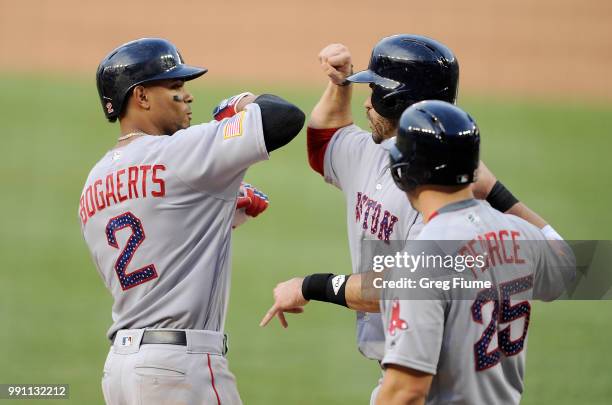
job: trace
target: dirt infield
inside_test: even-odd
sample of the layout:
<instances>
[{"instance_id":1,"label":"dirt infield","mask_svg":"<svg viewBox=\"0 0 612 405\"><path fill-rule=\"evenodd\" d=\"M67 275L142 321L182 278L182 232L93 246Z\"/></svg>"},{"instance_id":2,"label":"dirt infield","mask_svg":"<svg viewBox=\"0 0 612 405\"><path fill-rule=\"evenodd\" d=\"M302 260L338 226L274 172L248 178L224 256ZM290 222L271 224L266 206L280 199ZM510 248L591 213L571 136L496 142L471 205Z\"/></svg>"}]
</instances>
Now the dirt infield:
<instances>
[{"instance_id":1,"label":"dirt infield","mask_svg":"<svg viewBox=\"0 0 612 405\"><path fill-rule=\"evenodd\" d=\"M509 92L527 94L547 94L612 99L612 3L608 0L516 0L512 2L493 0L464 0L363 2L352 0L294 2L277 0L216 2L193 0L160 1L156 0L109 0L92 3L79 0L0 0L0 70L94 72L98 62L112 48L128 40L145 36L165 36L177 44L190 63L210 68L209 78L276 81L287 83L314 83L322 81L315 56L323 46L331 42L343 42L352 49L356 69L366 66L371 48L381 36L401 32L418 33L431 36L449 45L458 55L462 70L461 89L474 92Z\"/></svg>"}]
</instances>

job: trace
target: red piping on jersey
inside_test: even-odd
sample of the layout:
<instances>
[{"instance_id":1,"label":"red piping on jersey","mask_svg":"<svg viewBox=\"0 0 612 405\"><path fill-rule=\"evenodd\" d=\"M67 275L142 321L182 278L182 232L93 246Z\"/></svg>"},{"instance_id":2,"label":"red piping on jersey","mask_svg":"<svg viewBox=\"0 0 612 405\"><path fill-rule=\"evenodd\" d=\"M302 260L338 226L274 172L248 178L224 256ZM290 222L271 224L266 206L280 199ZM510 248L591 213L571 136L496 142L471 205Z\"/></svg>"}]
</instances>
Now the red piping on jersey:
<instances>
[{"instance_id":1,"label":"red piping on jersey","mask_svg":"<svg viewBox=\"0 0 612 405\"><path fill-rule=\"evenodd\" d=\"M213 390L214 390L217 400L217 404L220 405L221 405L221 403L219 395L215 386L214 376L213 371L211 365L210 354L207 354L208 360L208 366L210 373L211 381Z\"/></svg>"},{"instance_id":2,"label":"red piping on jersey","mask_svg":"<svg viewBox=\"0 0 612 405\"><path fill-rule=\"evenodd\" d=\"M439 215L439 213L437 210L432 213L431 213L429 217L428 217L426 222L428 222L432 220L434 218Z\"/></svg>"},{"instance_id":3,"label":"red piping on jersey","mask_svg":"<svg viewBox=\"0 0 612 405\"><path fill-rule=\"evenodd\" d=\"M312 169L319 173L320 175L324 176L324 158L327 147L334 134L338 131L339 128L318 129L309 127L307 129L307 150L309 163Z\"/></svg>"}]
</instances>

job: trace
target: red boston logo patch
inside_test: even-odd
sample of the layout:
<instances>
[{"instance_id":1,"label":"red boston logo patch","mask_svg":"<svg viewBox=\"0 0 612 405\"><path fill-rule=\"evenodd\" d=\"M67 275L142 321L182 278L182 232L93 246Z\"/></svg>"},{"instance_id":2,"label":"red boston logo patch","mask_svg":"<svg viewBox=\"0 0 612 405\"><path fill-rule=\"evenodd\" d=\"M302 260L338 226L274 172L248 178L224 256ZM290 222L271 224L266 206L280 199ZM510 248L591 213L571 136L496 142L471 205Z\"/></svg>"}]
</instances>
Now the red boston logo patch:
<instances>
[{"instance_id":1,"label":"red boston logo patch","mask_svg":"<svg viewBox=\"0 0 612 405\"><path fill-rule=\"evenodd\" d=\"M407 329L407 322L400 318L400 303L398 299L394 299L392 303L391 319L389 325L389 332L391 336L395 335L397 329L402 330Z\"/></svg>"}]
</instances>

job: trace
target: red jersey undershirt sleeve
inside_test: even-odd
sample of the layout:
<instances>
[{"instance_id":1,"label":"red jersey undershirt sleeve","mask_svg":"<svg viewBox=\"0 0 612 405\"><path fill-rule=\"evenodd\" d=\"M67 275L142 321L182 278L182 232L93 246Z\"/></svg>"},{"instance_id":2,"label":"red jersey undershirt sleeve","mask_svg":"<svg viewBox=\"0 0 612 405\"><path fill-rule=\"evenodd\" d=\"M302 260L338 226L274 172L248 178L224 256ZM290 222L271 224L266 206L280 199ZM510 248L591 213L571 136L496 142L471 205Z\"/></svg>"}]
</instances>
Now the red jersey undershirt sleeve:
<instances>
[{"instance_id":1,"label":"red jersey undershirt sleeve","mask_svg":"<svg viewBox=\"0 0 612 405\"><path fill-rule=\"evenodd\" d=\"M367 151L368 143L374 145L371 139L371 134L352 124L341 128L319 129L307 128L307 146L309 162L313 169L324 177L326 182L334 185L340 189L344 189L350 186L350 182L359 177L359 169L363 164L363 158Z\"/></svg>"},{"instance_id":2,"label":"red jersey undershirt sleeve","mask_svg":"<svg viewBox=\"0 0 612 405\"><path fill-rule=\"evenodd\" d=\"M309 163L311 168L322 176L324 176L324 160L326 149L334 134L337 132L339 128L320 129L308 127L307 130L307 150Z\"/></svg>"}]
</instances>

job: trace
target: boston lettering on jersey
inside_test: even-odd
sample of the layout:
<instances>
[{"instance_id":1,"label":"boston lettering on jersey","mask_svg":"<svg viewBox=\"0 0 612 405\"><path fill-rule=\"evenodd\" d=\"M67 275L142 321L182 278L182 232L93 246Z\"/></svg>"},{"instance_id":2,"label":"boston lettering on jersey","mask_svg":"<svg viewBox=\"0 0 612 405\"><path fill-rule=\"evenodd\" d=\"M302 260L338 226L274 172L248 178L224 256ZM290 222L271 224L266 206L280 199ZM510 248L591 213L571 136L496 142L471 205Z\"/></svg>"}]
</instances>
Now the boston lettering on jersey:
<instances>
[{"instance_id":1,"label":"boston lettering on jersey","mask_svg":"<svg viewBox=\"0 0 612 405\"><path fill-rule=\"evenodd\" d=\"M166 170L165 165L159 164L154 165L147 165L133 166L110 173L104 178L97 179L85 189L80 198L80 207L79 212L82 223L85 224L89 218L112 204L117 204L129 199L150 197L163 197L165 194L165 183L164 179L160 177L161 173Z\"/></svg>"},{"instance_id":2,"label":"boston lettering on jersey","mask_svg":"<svg viewBox=\"0 0 612 405\"><path fill-rule=\"evenodd\" d=\"M367 231L368 229L372 235L377 235L377 239L387 242L389 241L395 224L398 220L398 217L385 210L381 221L382 204L370 198L366 195L358 191L357 195L355 211L355 219L358 224L362 219L362 229Z\"/></svg>"},{"instance_id":3,"label":"boston lettering on jersey","mask_svg":"<svg viewBox=\"0 0 612 405\"><path fill-rule=\"evenodd\" d=\"M521 232L514 230L501 230L496 232L489 232L479 235L470 241L459 250L459 254L465 256L486 256L485 266L479 269L484 271L491 267L498 265L509 264L524 264L526 260L520 257L520 243L516 240L521 238Z\"/></svg>"}]
</instances>

